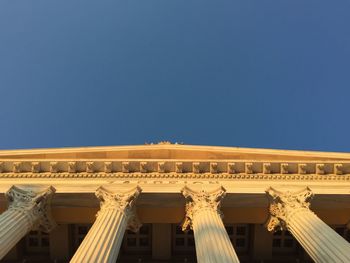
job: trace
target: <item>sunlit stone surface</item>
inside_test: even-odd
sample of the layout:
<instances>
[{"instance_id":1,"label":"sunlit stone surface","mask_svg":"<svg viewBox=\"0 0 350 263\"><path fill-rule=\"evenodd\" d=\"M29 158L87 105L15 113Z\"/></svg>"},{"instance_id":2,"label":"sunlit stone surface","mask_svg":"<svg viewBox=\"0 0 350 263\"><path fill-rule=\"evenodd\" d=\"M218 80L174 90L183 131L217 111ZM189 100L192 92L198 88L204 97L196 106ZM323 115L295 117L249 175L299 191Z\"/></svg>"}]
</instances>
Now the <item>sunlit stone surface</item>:
<instances>
[{"instance_id":1,"label":"sunlit stone surface","mask_svg":"<svg viewBox=\"0 0 350 263\"><path fill-rule=\"evenodd\" d=\"M346 226L350 221L350 153L315 152L172 144L168 142L157 144L122 146L0 151L0 252L1 262L110 262L188 262L268 262L272 263L289 262L350 262L349 249L350 231ZM266 221L271 232L266 229ZM279 229L284 231L272 232Z\"/></svg>"}]
</instances>

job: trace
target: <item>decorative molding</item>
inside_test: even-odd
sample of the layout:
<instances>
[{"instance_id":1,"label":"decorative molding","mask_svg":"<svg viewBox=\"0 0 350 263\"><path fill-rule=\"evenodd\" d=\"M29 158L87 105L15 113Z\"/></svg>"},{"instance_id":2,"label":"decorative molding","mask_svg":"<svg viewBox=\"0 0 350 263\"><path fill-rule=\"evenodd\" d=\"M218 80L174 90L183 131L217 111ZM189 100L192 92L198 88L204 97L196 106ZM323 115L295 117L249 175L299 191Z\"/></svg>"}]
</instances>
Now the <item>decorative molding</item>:
<instances>
[{"instance_id":1,"label":"decorative molding","mask_svg":"<svg viewBox=\"0 0 350 263\"><path fill-rule=\"evenodd\" d=\"M253 174L254 173L253 170L253 163L247 162L249 163L245 163L245 173L249 174Z\"/></svg>"},{"instance_id":2,"label":"decorative molding","mask_svg":"<svg viewBox=\"0 0 350 263\"><path fill-rule=\"evenodd\" d=\"M158 162L158 172L160 173L164 173L165 171L165 162Z\"/></svg>"},{"instance_id":3,"label":"decorative molding","mask_svg":"<svg viewBox=\"0 0 350 263\"><path fill-rule=\"evenodd\" d=\"M122 162L122 172L124 173L128 173L129 171L129 162Z\"/></svg>"},{"instance_id":4,"label":"decorative molding","mask_svg":"<svg viewBox=\"0 0 350 263\"><path fill-rule=\"evenodd\" d=\"M100 209L96 216L98 217L99 215L108 211L109 210L117 210L124 214L127 218L128 224L128 228L136 233L141 226L140 220L138 219L134 204L136 200L140 194L142 190L138 185L127 192L117 193L112 192L101 186L96 190L95 194L98 199L100 199Z\"/></svg>"},{"instance_id":5,"label":"decorative molding","mask_svg":"<svg viewBox=\"0 0 350 263\"><path fill-rule=\"evenodd\" d=\"M173 143L170 141L161 141L157 143L149 142L151 143L145 142L145 145L182 145L185 143L181 142L177 142Z\"/></svg>"},{"instance_id":6,"label":"decorative molding","mask_svg":"<svg viewBox=\"0 0 350 263\"><path fill-rule=\"evenodd\" d=\"M76 171L76 162L68 162L68 172L71 173L75 173Z\"/></svg>"},{"instance_id":7,"label":"decorative molding","mask_svg":"<svg viewBox=\"0 0 350 263\"><path fill-rule=\"evenodd\" d=\"M266 174L270 174L271 172L271 163L263 163L263 173Z\"/></svg>"},{"instance_id":8,"label":"decorative molding","mask_svg":"<svg viewBox=\"0 0 350 263\"><path fill-rule=\"evenodd\" d=\"M192 177L201 178L205 177L214 178L249 178L250 174L256 177L265 176L293 176L285 178L290 179L294 176L300 176L296 179L302 180L306 176L309 178L315 178L314 175L328 177L326 178L316 177L321 180L333 180L335 176L344 178L339 180L347 180L346 176L350 175L350 162L327 162L321 163L311 162L307 163L291 162L281 162L247 161L235 160L235 162L218 160L214 161L183 160L138 160L130 159L128 160L113 160L109 161L93 160L60 161L24 160L23 161L5 160L0 162L0 178L5 178L9 177L16 178L30 177L42 178L46 177L50 178L55 177L73 177L65 173L71 174L75 177L89 177L84 174L89 173L93 177L120 177L119 173L124 173L123 177L135 177L135 174L141 173L145 174L164 173L165 176L176 172L178 177L190 178ZM195 177L191 174L197 174Z\"/></svg>"},{"instance_id":9,"label":"decorative molding","mask_svg":"<svg viewBox=\"0 0 350 263\"><path fill-rule=\"evenodd\" d=\"M193 162L192 167L193 174L194 173L200 173L200 163L198 162Z\"/></svg>"},{"instance_id":10,"label":"decorative molding","mask_svg":"<svg viewBox=\"0 0 350 263\"><path fill-rule=\"evenodd\" d=\"M155 178L164 179L162 178L170 179L174 178L181 179L202 179L206 180L210 179L221 180L267 180L300 181L350 181L350 175L323 175L309 174L305 175L299 174L251 174L239 173L235 174L223 173L219 173L215 174L211 173L182 173L168 172L162 173L156 172L146 173L134 172L130 173L116 172L109 172L89 173L85 172L73 173L62 172L50 173L49 172L43 173L34 173L30 172L22 173L10 173L0 173L0 179L36 178L46 179L49 178L104 178L112 178L117 179L121 178L126 179L140 179Z\"/></svg>"},{"instance_id":11,"label":"decorative molding","mask_svg":"<svg viewBox=\"0 0 350 263\"><path fill-rule=\"evenodd\" d=\"M21 170L21 162L13 162L13 172L15 173L19 173Z\"/></svg>"},{"instance_id":12,"label":"decorative molding","mask_svg":"<svg viewBox=\"0 0 350 263\"><path fill-rule=\"evenodd\" d=\"M210 165L210 173L217 173L218 171L218 166L217 162L211 162Z\"/></svg>"},{"instance_id":13,"label":"decorative molding","mask_svg":"<svg viewBox=\"0 0 350 263\"><path fill-rule=\"evenodd\" d=\"M298 174L306 174L307 172L306 167L308 166L306 164L302 163L300 164L298 164Z\"/></svg>"},{"instance_id":14,"label":"decorative molding","mask_svg":"<svg viewBox=\"0 0 350 263\"><path fill-rule=\"evenodd\" d=\"M136 207L137 206L132 206L128 213L128 222L127 229L133 232L138 232L142 225L142 224L137 214Z\"/></svg>"},{"instance_id":15,"label":"decorative molding","mask_svg":"<svg viewBox=\"0 0 350 263\"><path fill-rule=\"evenodd\" d=\"M111 173L112 171L112 162L104 162L104 167L103 165L104 169L104 172L107 173Z\"/></svg>"},{"instance_id":16,"label":"decorative molding","mask_svg":"<svg viewBox=\"0 0 350 263\"><path fill-rule=\"evenodd\" d=\"M281 173L282 174L288 174L289 172L289 167L288 163L281 163L280 167Z\"/></svg>"},{"instance_id":17,"label":"decorative molding","mask_svg":"<svg viewBox=\"0 0 350 263\"><path fill-rule=\"evenodd\" d=\"M140 172L142 173L146 173L147 171L147 162L140 162Z\"/></svg>"},{"instance_id":18,"label":"decorative molding","mask_svg":"<svg viewBox=\"0 0 350 263\"><path fill-rule=\"evenodd\" d=\"M156 144L160 145L169 145L173 144L169 141L161 141Z\"/></svg>"},{"instance_id":19,"label":"decorative molding","mask_svg":"<svg viewBox=\"0 0 350 263\"><path fill-rule=\"evenodd\" d=\"M235 163L227 163L227 172L231 174L234 174L235 172Z\"/></svg>"},{"instance_id":20,"label":"decorative molding","mask_svg":"<svg viewBox=\"0 0 350 263\"><path fill-rule=\"evenodd\" d=\"M182 173L183 171L183 163L181 162L176 162L175 165L175 172L178 173Z\"/></svg>"},{"instance_id":21,"label":"decorative molding","mask_svg":"<svg viewBox=\"0 0 350 263\"><path fill-rule=\"evenodd\" d=\"M316 174L325 174L325 165L323 164L316 164Z\"/></svg>"},{"instance_id":22,"label":"decorative molding","mask_svg":"<svg viewBox=\"0 0 350 263\"><path fill-rule=\"evenodd\" d=\"M9 203L9 209L17 210L25 215L30 225L34 225L34 228L37 227L46 232L50 232L56 225L51 215L51 200L52 196L55 192L55 188L51 186L41 191L34 192L33 190L24 189L14 186L12 186L5 195Z\"/></svg>"},{"instance_id":23,"label":"decorative molding","mask_svg":"<svg viewBox=\"0 0 350 263\"><path fill-rule=\"evenodd\" d=\"M50 162L50 172L53 173L57 173L59 171L58 168L58 162Z\"/></svg>"},{"instance_id":24,"label":"decorative molding","mask_svg":"<svg viewBox=\"0 0 350 263\"><path fill-rule=\"evenodd\" d=\"M86 162L86 172L91 173L95 172L94 171L94 162Z\"/></svg>"},{"instance_id":25,"label":"decorative molding","mask_svg":"<svg viewBox=\"0 0 350 263\"><path fill-rule=\"evenodd\" d=\"M31 172L35 173L39 173L40 171L40 162L32 162L31 165Z\"/></svg>"},{"instance_id":26,"label":"decorative molding","mask_svg":"<svg viewBox=\"0 0 350 263\"><path fill-rule=\"evenodd\" d=\"M186 200L186 213L185 218L182 224L183 231L187 231L190 227L192 230L192 224L195 214L202 211L206 210L210 210L215 212L222 216L222 214L220 210L221 202L225 195L226 191L222 186L212 191L208 191L201 189L203 190L196 191L186 186L181 191Z\"/></svg>"},{"instance_id":27,"label":"decorative molding","mask_svg":"<svg viewBox=\"0 0 350 263\"><path fill-rule=\"evenodd\" d=\"M313 195L311 191L308 187L297 192L292 192L288 191L284 192L278 191L270 187L270 188L266 190L270 203L269 211L270 213L270 217L267 223L267 228L269 231L284 230L288 229L288 223L291 217L297 212L301 210L309 210L310 202L309 202Z\"/></svg>"},{"instance_id":28,"label":"decorative molding","mask_svg":"<svg viewBox=\"0 0 350 263\"><path fill-rule=\"evenodd\" d=\"M340 175L344 174L343 173L343 165L338 163L336 164L334 164L334 168L335 174Z\"/></svg>"}]
</instances>

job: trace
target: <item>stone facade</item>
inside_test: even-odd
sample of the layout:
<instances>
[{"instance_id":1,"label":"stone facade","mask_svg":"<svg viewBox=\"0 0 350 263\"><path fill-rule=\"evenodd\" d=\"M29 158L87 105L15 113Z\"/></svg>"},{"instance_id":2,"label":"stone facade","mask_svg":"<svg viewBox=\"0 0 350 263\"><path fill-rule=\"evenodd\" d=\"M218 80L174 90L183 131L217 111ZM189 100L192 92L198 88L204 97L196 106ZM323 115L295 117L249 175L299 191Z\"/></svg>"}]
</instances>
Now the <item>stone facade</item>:
<instances>
[{"instance_id":1,"label":"stone facade","mask_svg":"<svg viewBox=\"0 0 350 263\"><path fill-rule=\"evenodd\" d=\"M159 144L132 146L0 151L0 257L3 262L104 262L304 262L350 262L350 233L347 227L350 220L350 154L199 146L163 143Z\"/></svg>"}]
</instances>

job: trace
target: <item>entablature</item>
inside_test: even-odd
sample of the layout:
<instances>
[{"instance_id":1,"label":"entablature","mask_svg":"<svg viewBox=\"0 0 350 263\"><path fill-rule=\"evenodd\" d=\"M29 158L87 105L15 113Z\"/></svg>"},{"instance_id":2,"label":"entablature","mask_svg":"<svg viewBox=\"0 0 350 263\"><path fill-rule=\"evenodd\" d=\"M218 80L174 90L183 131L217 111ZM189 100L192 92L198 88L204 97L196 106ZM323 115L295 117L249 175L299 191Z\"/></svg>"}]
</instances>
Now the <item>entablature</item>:
<instances>
[{"instance_id":1,"label":"entablature","mask_svg":"<svg viewBox=\"0 0 350 263\"><path fill-rule=\"evenodd\" d=\"M19 161L10 159L0 161L0 178L46 177L73 178L80 177L84 178L93 177L121 177L152 178L156 177L167 178L242 178L250 178L252 174L254 177L263 175L267 178L275 177L275 175L285 178L292 175L298 175L302 179L304 175L309 176L309 175L316 176L319 180L323 176L332 175L341 176L344 180L350 173L350 162L338 161L331 161L323 162L313 161L303 162L293 161L279 161L229 160L183 160L179 159L173 160L146 160L142 159L138 160L131 159L117 160L23 160Z\"/></svg>"}]
</instances>

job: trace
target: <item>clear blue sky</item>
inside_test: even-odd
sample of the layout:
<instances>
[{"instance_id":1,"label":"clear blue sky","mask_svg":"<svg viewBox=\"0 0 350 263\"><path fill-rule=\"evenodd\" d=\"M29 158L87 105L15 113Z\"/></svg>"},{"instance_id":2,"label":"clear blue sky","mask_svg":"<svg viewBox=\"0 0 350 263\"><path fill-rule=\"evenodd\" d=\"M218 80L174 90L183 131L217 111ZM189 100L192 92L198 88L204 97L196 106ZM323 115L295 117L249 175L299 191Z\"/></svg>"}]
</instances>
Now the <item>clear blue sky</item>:
<instances>
[{"instance_id":1,"label":"clear blue sky","mask_svg":"<svg viewBox=\"0 0 350 263\"><path fill-rule=\"evenodd\" d=\"M140 144L168 140L193 144L335 151L350 151L350 2L346 0L333 1L317 0L235 0L225 1L199 0L97 1L93 0L69 1L18 1L2 0L0 4L0 149L51 147Z\"/></svg>"}]
</instances>

